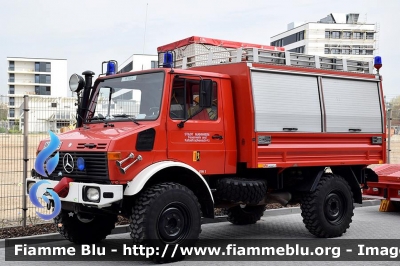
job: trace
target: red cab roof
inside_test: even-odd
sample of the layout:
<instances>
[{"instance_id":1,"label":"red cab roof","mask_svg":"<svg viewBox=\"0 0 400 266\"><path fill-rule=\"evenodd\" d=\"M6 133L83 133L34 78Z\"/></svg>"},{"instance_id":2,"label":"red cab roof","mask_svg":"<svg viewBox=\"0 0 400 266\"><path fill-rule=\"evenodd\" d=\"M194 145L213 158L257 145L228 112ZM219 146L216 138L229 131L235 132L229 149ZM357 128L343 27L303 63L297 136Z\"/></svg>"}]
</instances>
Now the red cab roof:
<instances>
[{"instance_id":1,"label":"red cab roof","mask_svg":"<svg viewBox=\"0 0 400 266\"><path fill-rule=\"evenodd\" d=\"M161 46L157 48L158 53L163 52L170 51L180 47L186 46L192 44L205 44L224 47L229 48L239 48L243 47L250 48L257 48L271 50L284 51L284 47L279 47L267 45L263 45L257 44L247 43L232 41L210 38L195 36L187 38L168 44Z\"/></svg>"}]
</instances>

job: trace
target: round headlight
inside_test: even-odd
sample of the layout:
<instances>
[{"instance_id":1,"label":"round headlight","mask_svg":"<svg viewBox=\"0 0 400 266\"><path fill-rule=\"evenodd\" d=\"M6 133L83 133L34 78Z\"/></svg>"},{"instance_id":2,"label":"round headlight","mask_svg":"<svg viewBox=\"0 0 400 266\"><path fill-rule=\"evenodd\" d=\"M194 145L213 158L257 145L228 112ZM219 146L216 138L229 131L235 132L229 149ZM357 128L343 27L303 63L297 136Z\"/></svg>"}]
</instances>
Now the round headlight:
<instances>
[{"instance_id":1,"label":"round headlight","mask_svg":"<svg viewBox=\"0 0 400 266\"><path fill-rule=\"evenodd\" d=\"M83 89L83 88L85 84L84 79L80 76L76 74L72 74L69 81L70 90L73 92L78 92Z\"/></svg>"},{"instance_id":2,"label":"round headlight","mask_svg":"<svg viewBox=\"0 0 400 266\"><path fill-rule=\"evenodd\" d=\"M90 201L95 201L99 200L100 194L100 192L98 188L88 188L86 193L87 197Z\"/></svg>"}]
</instances>

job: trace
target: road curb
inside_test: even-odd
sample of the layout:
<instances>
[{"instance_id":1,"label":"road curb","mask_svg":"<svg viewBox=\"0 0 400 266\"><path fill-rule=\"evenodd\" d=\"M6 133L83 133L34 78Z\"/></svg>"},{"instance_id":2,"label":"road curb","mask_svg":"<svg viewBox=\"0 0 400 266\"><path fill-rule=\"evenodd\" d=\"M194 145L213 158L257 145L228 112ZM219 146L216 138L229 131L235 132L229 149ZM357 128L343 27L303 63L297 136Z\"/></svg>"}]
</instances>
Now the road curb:
<instances>
[{"instance_id":1,"label":"road curb","mask_svg":"<svg viewBox=\"0 0 400 266\"><path fill-rule=\"evenodd\" d=\"M264 212L264 217L270 217L274 216L294 214L301 213L300 207L286 207L288 208L269 209ZM10 238L13 240L25 240L29 239L40 240L65 240L59 233L52 233L50 234L37 235L14 238ZM355 208L362 207L375 206L380 205L381 200L366 200L361 204L355 204ZM128 233L129 231L129 225L120 225L115 227L112 231L111 235L117 234ZM227 222L225 216L221 216L214 219L209 219L205 218L202 220L202 224L206 224L223 222ZM5 239L0 239L0 247L4 247Z\"/></svg>"}]
</instances>

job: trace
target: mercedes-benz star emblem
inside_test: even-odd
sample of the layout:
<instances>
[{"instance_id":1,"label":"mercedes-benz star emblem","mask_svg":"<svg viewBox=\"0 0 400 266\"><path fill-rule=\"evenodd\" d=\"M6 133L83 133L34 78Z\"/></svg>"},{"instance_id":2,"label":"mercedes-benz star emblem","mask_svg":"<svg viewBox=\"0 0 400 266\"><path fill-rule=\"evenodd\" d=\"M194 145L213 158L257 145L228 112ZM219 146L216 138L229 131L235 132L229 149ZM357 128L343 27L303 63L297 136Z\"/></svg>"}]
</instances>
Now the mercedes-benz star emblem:
<instances>
[{"instance_id":1,"label":"mercedes-benz star emblem","mask_svg":"<svg viewBox=\"0 0 400 266\"><path fill-rule=\"evenodd\" d=\"M71 173L74 169L74 161L72 155L68 153L66 153L63 158L63 166L64 170L68 173Z\"/></svg>"}]
</instances>

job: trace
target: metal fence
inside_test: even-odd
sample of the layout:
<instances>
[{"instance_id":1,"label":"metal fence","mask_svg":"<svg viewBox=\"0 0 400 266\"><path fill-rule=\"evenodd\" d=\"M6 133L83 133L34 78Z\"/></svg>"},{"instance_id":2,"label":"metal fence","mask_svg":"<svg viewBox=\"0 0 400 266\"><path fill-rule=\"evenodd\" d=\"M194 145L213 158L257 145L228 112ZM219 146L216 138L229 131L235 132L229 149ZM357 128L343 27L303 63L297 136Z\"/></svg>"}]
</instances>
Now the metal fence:
<instances>
[{"instance_id":1,"label":"metal fence","mask_svg":"<svg viewBox=\"0 0 400 266\"><path fill-rule=\"evenodd\" d=\"M76 108L75 103L76 99L72 98L49 97L37 96L39 97L31 96L17 97L0 96L0 175L0 228L14 226L30 224L45 223L46 221L42 220L36 215L36 211L43 213L51 213L46 208L40 209L31 204L24 191L24 179L30 176L30 172L34 165L34 161L36 157L37 146L41 140L49 138L49 130L59 134L61 129L74 123ZM24 101L27 106L24 109ZM42 200L42 205L45 205Z\"/></svg>"},{"instance_id":2,"label":"metal fence","mask_svg":"<svg viewBox=\"0 0 400 266\"><path fill-rule=\"evenodd\" d=\"M26 196L24 188L24 179L30 176L30 171L34 166L34 161L36 157L37 147L40 141L49 138L49 130L58 134L65 128L75 123L76 99L72 98L42 97L29 95L25 97L13 97L12 101L9 96L0 96L0 198L0 228L13 226L34 224L47 222L38 218L36 211L43 213L49 213L46 208L40 209L32 205ZM400 163L400 137L398 128L392 128L392 134L388 139L390 146L390 163ZM28 108L24 108L24 99L26 106ZM25 123L27 117L28 123Z\"/></svg>"}]
</instances>

